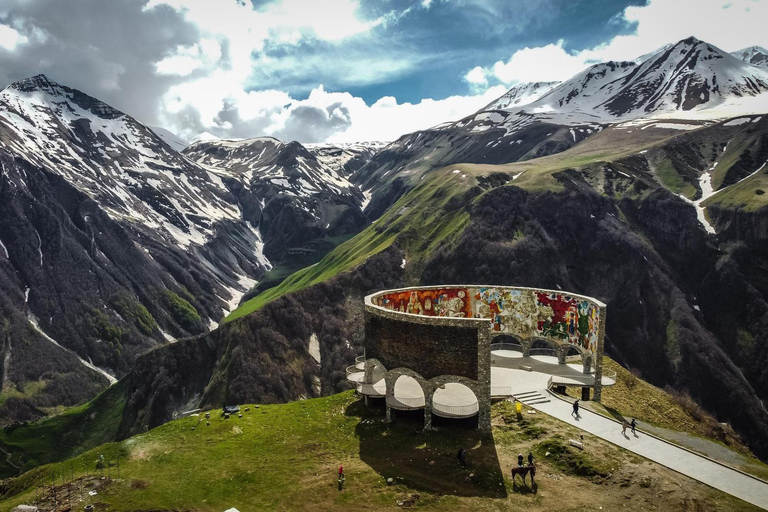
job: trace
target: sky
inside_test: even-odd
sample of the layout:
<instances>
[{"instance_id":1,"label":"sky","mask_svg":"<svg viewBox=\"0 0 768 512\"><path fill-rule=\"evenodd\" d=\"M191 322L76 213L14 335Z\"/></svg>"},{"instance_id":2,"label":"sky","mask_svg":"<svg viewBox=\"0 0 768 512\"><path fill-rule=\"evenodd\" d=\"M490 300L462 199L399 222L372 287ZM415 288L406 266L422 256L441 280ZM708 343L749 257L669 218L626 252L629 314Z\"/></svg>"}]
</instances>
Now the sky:
<instances>
[{"instance_id":1,"label":"sky","mask_svg":"<svg viewBox=\"0 0 768 512\"><path fill-rule=\"evenodd\" d=\"M752 45L768 46L768 0L106 0L1 0L0 5L0 87L42 72L53 80L96 97L151 126L163 126L188 141L203 133L225 138L247 138L267 135L300 142L393 140L402 135L472 114L519 82L566 80L589 65L610 60L630 60L692 35L730 52Z\"/></svg>"}]
</instances>

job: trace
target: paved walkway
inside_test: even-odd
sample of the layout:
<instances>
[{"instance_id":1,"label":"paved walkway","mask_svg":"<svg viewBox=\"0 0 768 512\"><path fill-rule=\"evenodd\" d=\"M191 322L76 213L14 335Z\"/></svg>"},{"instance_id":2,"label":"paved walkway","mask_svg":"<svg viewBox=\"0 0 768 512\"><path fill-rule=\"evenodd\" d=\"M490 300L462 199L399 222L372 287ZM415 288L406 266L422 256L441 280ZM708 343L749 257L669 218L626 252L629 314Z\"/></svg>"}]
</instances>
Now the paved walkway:
<instances>
[{"instance_id":1,"label":"paved walkway","mask_svg":"<svg viewBox=\"0 0 768 512\"><path fill-rule=\"evenodd\" d=\"M621 434L621 424L582 408L578 420L573 417L571 404L553 396L550 402L534 405L534 408L644 457L724 492L739 498L768 511L768 484L721 465L705 458L638 431L637 436L632 435L628 428L626 437ZM543 394L547 394L547 390L539 390Z\"/></svg>"}]
</instances>

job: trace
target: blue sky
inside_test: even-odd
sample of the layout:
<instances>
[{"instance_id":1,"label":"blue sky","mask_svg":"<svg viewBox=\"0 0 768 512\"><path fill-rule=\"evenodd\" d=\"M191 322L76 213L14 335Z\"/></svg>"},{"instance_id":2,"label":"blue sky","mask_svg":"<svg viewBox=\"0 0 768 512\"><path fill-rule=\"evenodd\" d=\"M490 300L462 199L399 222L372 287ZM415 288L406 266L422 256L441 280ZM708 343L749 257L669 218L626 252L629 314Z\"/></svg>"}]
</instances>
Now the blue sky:
<instances>
[{"instance_id":1,"label":"blue sky","mask_svg":"<svg viewBox=\"0 0 768 512\"><path fill-rule=\"evenodd\" d=\"M423 59L423 63L406 72L364 85L334 81L331 75L323 82L328 89L347 90L371 103L383 96L392 95L402 101L415 102L427 97L437 99L468 92L468 83L463 79L467 71L478 65L488 66L501 59L506 59L516 51L527 46L542 46L560 39L566 41L566 49L579 50L592 47L617 35L632 32L632 25L618 17L628 5L645 3L641 1L598 0L587 2L580 1L514 0L503 2L451 2L434 0L428 9L414 9L394 23L379 26L371 31L371 37L383 42L394 52L413 60ZM361 12L374 18L390 12L403 11L414 3L401 0L386 2L369 0L361 5ZM352 47L365 42L350 41L348 45ZM304 92L298 88L296 94Z\"/></svg>"},{"instance_id":2,"label":"blue sky","mask_svg":"<svg viewBox=\"0 0 768 512\"><path fill-rule=\"evenodd\" d=\"M3 0L0 4L0 83L4 84L39 73L104 100L148 124L164 126L189 140L202 132L221 137L240 138L268 135L304 142L370 140L391 140L403 134L468 115L521 82L565 80L591 64L608 60L629 60L692 35L730 51L753 45L768 45L764 23L768 16L767 0L112 0Z\"/></svg>"}]
</instances>

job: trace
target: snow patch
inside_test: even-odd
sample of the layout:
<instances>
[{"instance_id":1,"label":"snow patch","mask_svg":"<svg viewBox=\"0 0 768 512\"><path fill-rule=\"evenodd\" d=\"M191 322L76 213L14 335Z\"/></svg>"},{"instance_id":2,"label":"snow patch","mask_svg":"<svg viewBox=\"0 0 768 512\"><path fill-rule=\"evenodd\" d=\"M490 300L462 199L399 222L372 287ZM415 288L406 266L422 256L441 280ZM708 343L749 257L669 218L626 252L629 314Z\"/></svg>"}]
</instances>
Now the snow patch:
<instances>
[{"instance_id":1,"label":"snow patch","mask_svg":"<svg viewBox=\"0 0 768 512\"><path fill-rule=\"evenodd\" d=\"M319 364L321 364L321 355L320 351L319 340L315 332L310 337L308 349L309 353L314 360Z\"/></svg>"},{"instance_id":2,"label":"snow patch","mask_svg":"<svg viewBox=\"0 0 768 512\"><path fill-rule=\"evenodd\" d=\"M9 253L6 247L3 243L1 239L0 242L0 246L3 249L6 259L9 259Z\"/></svg>"},{"instance_id":3,"label":"snow patch","mask_svg":"<svg viewBox=\"0 0 768 512\"><path fill-rule=\"evenodd\" d=\"M116 378L108 373L104 370L83 359L76 353L60 345L59 343L49 336L42 330L36 317L30 313L28 316L28 320L35 330L48 341L66 351L74 355L83 365L96 372L104 376L109 381L110 385L114 384L118 381Z\"/></svg>"},{"instance_id":4,"label":"snow patch","mask_svg":"<svg viewBox=\"0 0 768 512\"><path fill-rule=\"evenodd\" d=\"M746 117L744 118L740 118L734 119L723 124L723 126L736 126L748 123L752 120L751 119Z\"/></svg>"}]
</instances>

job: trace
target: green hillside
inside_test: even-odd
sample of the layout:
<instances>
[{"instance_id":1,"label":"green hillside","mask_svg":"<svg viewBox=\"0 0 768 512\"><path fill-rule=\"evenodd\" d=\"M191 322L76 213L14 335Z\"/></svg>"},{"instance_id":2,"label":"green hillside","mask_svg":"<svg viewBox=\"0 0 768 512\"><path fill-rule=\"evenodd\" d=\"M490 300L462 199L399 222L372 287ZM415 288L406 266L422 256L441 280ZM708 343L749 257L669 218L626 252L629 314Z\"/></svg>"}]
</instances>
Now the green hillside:
<instances>
[{"instance_id":1,"label":"green hillside","mask_svg":"<svg viewBox=\"0 0 768 512\"><path fill-rule=\"evenodd\" d=\"M263 292L241 305L226 318L227 322L251 313L280 296L303 289L331 278L362 263L371 256L385 249L397 240L408 256L414 255L409 270L417 268L423 256L429 254L442 243L457 239L469 221L468 204L479 191L470 189L477 184L473 178L462 178L461 174L443 170L432 175L421 185L404 196L379 219L359 234L332 251L318 263L294 273L279 285Z\"/></svg>"},{"instance_id":2,"label":"green hillside","mask_svg":"<svg viewBox=\"0 0 768 512\"><path fill-rule=\"evenodd\" d=\"M455 425L427 433L419 432L420 418L400 418L390 426L384 422L381 408L366 408L352 391L333 396L286 404L243 407L243 417L223 418L214 410L209 421L202 415L177 420L125 441L103 445L72 460L35 469L6 484L0 510L8 510L21 503L35 502L36 494L49 496L44 503L52 503L50 481L53 476L57 500L68 499L67 483L76 510L91 502L100 510L178 509L220 512L234 506L241 510L397 510L414 505L426 510L506 510L513 506L534 510L565 510L602 509L643 510L651 503L666 510L707 504L717 510L753 510L748 505L584 433L586 448L583 452L567 447L567 440L583 433L543 414L517 416L508 401L493 405L493 436L481 436L476 430ZM518 452L532 451L538 462L537 487L512 483L508 474ZM339 463L345 466L346 487L339 492L336 476ZM457 464L456 453L461 446L468 450L466 469ZM103 481L95 463L103 453L105 464ZM36 488L41 478L47 488Z\"/></svg>"},{"instance_id":3,"label":"green hillside","mask_svg":"<svg viewBox=\"0 0 768 512\"><path fill-rule=\"evenodd\" d=\"M6 454L0 465L0 478L5 478L50 462L64 460L115 438L122 416L125 399L124 381L120 381L106 390L90 402L34 423L7 427L0 430L0 447Z\"/></svg>"}]
</instances>

